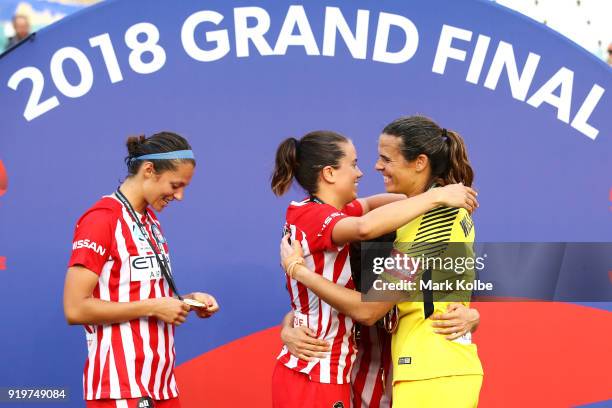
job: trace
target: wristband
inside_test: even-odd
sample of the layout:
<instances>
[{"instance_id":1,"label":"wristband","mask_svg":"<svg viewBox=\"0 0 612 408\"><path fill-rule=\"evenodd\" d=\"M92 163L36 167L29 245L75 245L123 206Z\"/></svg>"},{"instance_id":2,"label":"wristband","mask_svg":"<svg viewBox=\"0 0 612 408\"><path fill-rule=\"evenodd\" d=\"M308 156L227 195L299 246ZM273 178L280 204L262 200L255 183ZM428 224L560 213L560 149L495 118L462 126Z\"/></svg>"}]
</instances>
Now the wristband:
<instances>
[{"instance_id":1,"label":"wristband","mask_svg":"<svg viewBox=\"0 0 612 408\"><path fill-rule=\"evenodd\" d=\"M304 263L304 259L300 257L292 261L288 266L286 272L288 276L292 279L293 279L293 273L295 268L299 265L303 265Z\"/></svg>"}]
</instances>

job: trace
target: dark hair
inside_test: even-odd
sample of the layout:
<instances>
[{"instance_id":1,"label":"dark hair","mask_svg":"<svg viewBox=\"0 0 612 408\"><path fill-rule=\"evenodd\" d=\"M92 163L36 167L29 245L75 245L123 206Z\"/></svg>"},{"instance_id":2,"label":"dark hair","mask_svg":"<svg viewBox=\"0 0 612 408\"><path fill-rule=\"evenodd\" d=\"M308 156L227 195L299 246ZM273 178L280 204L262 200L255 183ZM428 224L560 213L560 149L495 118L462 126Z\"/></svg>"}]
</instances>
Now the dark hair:
<instances>
[{"instance_id":1,"label":"dark hair","mask_svg":"<svg viewBox=\"0 0 612 408\"><path fill-rule=\"evenodd\" d=\"M195 165L195 159L151 160L147 159L143 160L134 160L139 156L158 153L164 153L181 150L191 150L191 147L185 138L173 132L162 131L147 138L143 135L137 136L131 136L127 138L126 144L128 152L128 156L124 159L128 169L128 177L137 174L141 166L144 161L150 161L153 165L155 172L160 173L170 170L175 170L178 163L186 162Z\"/></svg>"},{"instance_id":2,"label":"dark hair","mask_svg":"<svg viewBox=\"0 0 612 408\"><path fill-rule=\"evenodd\" d=\"M462 182L465 186L472 186L474 174L468 159L465 144L461 136L456 132L444 129L428 118L423 116L410 116L397 119L385 127L381 133L401 138L401 150L404 157L407 161L413 161L421 154L427 155L431 168L431 181L440 185L444 185Z\"/></svg>"},{"instance_id":3,"label":"dark hair","mask_svg":"<svg viewBox=\"0 0 612 408\"><path fill-rule=\"evenodd\" d=\"M321 130L308 133L299 140L292 137L285 139L279 146L276 153L275 166L271 180L271 186L273 193L280 197L289 189L294 178L302 188L312 195L318 191L318 177L321 170L328 165L338 169L339 162L345 155L340 145L349 141L346 137L334 132Z\"/></svg>"}]
</instances>

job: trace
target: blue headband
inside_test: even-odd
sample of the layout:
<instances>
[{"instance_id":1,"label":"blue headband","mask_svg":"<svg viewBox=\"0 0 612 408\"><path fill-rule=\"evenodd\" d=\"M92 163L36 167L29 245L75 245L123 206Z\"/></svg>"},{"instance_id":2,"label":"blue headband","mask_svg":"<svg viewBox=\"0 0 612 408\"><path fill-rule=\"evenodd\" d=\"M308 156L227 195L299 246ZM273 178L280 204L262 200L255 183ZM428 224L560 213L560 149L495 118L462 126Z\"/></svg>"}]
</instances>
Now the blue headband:
<instances>
[{"instance_id":1,"label":"blue headband","mask_svg":"<svg viewBox=\"0 0 612 408\"><path fill-rule=\"evenodd\" d=\"M179 150L175 151L163 153L148 154L136 157L130 159L130 163L137 160L163 160L186 159L195 159L195 157L192 150Z\"/></svg>"}]
</instances>

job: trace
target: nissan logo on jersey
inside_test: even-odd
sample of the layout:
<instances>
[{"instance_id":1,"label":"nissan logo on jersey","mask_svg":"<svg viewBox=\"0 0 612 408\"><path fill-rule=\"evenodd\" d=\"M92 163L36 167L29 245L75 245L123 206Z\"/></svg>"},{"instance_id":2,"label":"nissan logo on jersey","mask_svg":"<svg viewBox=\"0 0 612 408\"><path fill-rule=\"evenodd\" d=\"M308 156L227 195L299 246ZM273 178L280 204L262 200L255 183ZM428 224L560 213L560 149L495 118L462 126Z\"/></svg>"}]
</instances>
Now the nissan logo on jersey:
<instances>
[{"instance_id":1,"label":"nissan logo on jersey","mask_svg":"<svg viewBox=\"0 0 612 408\"><path fill-rule=\"evenodd\" d=\"M160 279L162 278L162 273L157 259L155 255L149 255L145 256L130 256L130 260L129 262L131 274L131 281L144 281Z\"/></svg>"}]
</instances>

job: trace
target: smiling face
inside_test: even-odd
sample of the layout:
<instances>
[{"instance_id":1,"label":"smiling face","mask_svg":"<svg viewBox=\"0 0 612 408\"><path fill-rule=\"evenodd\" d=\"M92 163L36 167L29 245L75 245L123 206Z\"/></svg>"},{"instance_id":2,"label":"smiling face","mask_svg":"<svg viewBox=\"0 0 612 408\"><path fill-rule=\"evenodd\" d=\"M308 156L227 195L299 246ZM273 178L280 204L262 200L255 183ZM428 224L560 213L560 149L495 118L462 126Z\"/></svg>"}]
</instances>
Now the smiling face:
<instances>
[{"instance_id":1,"label":"smiling face","mask_svg":"<svg viewBox=\"0 0 612 408\"><path fill-rule=\"evenodd\" d=\"M419 155L416 159L410 162L406 160L401 151L401 138L392 135L382 134L379 138L378 150L379 156L374 168L383 175L384 184L387 192L404 194L411 197L424 191L429 177L429 168L427 156L423 155Z\"/></svg>"},{"instance_id":2,"label":"smiling face","mask_svg":"<svg viewBox=\"0 0 612 408\"><path fill-rule=\"evenodd\" d=\"M142 187L143 195L147 203L157 211L161 211L167 206L170 201L183 199L185 189L191 180L195 170L193 164L186 162L182 162L178 163L175 170L168 170L160 173L156 173L151 162L144 162L140 171L144 171L144 181Z\"/></svg>"},{"instance_id":3,"label":"smiling face","mask_svg":"<svg viewBox=\"0 0 612 408\"><path fill-rule=\"evenodd\" d=\"M339 198L343 203L349 203L357 197L358 183L363 174L357 165L357 153L353 144L350 140L339 145L343 151L343 156L339 161L337 167L327 166L323 169L320 177L327 181L333 190L333 194Z\"/></svg>"}]
</instances>

